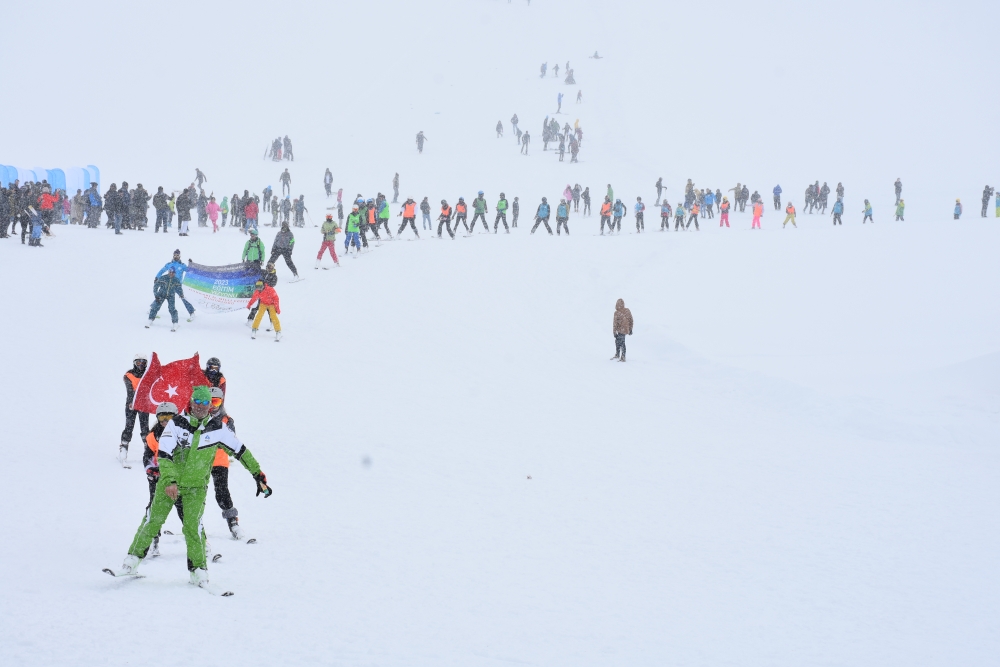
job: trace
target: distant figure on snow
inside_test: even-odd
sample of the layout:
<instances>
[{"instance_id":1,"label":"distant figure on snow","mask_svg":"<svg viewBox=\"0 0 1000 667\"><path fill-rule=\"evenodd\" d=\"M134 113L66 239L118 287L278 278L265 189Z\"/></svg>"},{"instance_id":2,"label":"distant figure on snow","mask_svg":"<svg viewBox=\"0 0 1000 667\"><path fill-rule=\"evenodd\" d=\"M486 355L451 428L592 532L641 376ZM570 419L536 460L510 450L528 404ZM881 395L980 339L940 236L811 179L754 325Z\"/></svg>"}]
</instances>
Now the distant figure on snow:
<instances>
[{"instance_id":1,"label":"distant figure on snow","mask_svg":"<svg viewBox=\"0 0 1000 667\"><path fill-rule=\"evenodd\" d=\"M498 122L496 126L497 138L501 138L503 135L503 127L502 122L498 120Z\"/></svg>"},{"instance_id":2,"label":"distant figure on snow","mask_svg":"<svg viewBox=\"0 0 1000 667\"><path fill-rule=\"evenodd\" d=\"M422 153L424 143L427 139L424 135L423 131L419 131L416 137L416 142L418 150L418 153Z\"/></svg>"},{"instance_id":3,"label":"distant figure on snow","mask_svg":"<svg viewBox=\"0 0 1000 667\"><path fill-rule=\"evenodd\" d=\"M633 318L629 309L625 307L623 299L618 299L616 303L615 310L613 317L613 335L615 340L616 354L610 359L622 362L626 361L626 353L625 336L633 334Z\"/></svg>"}]
</instances>

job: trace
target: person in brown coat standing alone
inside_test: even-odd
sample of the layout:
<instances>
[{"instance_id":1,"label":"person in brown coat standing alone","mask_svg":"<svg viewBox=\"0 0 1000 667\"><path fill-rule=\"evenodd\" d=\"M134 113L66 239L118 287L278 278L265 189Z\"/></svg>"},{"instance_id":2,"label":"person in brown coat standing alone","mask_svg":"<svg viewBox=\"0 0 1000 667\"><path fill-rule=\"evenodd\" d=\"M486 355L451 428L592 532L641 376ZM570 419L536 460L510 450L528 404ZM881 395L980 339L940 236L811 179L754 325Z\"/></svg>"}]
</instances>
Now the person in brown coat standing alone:
<instances>
[{"instance_id":1,"label":"person in brown coat standing alone","mask_svg":"<svg viewBox=\"0 0 1000 667\"><path fill-rule=\"evenodd\" d=\"M610 359L625 362L626 353L625 336L632 334L633 326L633 320L632 315L629 309L625 307L623 299L618 299L613 318L613 334L615 339L616 355Z\"/></svg>"}]
</instances>

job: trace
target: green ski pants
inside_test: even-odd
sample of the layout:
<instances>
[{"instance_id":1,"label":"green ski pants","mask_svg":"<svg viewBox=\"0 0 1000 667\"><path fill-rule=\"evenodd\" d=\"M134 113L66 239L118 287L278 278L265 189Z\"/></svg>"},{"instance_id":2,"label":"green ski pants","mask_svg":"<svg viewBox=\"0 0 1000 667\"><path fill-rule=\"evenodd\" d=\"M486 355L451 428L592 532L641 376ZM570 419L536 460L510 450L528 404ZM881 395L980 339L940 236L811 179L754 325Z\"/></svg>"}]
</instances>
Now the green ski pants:
<instances>
[{"instance_id":1,"label":"green ski pants","mask_svg":"<svg viewBox=\"0 0 1000 667\"><path fill-rule=\"evenodd\" d=\"M204 539L200 529L201 521L204 512L207 493L207 486L201 487L179 487L179 497L183 505L183 533L186 543L189 570L207 568ZM152 503L137 532L129 549L128 553L140 558L144 558L153 540L160 532L161 528L174 504L164 491L165 483L162 478L157 484Z\"/></svg>"}]
</instances>

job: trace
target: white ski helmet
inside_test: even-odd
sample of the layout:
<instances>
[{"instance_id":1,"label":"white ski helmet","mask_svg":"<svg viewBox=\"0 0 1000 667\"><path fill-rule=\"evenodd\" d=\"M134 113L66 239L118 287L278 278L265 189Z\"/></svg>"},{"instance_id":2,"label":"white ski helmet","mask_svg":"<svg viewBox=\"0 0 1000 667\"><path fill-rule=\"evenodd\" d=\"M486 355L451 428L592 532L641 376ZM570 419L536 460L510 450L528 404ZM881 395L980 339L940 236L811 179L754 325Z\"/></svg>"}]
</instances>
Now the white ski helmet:
<instances>
[{"instance_id":1,"label":"white ski helmet","mask_svg":"<svg viewBox=\"0 0 1000 667\"><path fill-rule=\"evenodd\" d=\"M148 359L146 354L140 352L135 354L133 360L133 362L144 361L148 362Z\"/></svg>"},{"instance_id":2,"label":"white ski helmet","mask_svg":"<svg viewBox=\"0 0 1000 667\"><path fill-rule=\"evenodd\" d=\"M156 412L157 416L164 414L177 414L178 412L177 408L175 404L171 402L162 402L157 406L157 410Z\"/></svg>"}]
</instances>

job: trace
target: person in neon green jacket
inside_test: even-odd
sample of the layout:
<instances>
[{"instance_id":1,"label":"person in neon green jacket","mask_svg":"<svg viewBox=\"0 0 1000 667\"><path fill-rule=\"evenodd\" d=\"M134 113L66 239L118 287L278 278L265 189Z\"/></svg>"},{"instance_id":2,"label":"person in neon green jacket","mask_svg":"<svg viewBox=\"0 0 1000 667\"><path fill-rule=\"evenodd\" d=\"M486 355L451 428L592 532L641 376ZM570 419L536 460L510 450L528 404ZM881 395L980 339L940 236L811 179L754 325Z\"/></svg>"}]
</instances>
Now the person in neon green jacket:
<instances>
[{"instance_id":1,"label":"person in neon green jacket","mask_svg":"<svg viewBox=\"0 0 1000 667\"><path fill-rule=\"evenodd\" d=\"M356 247L356 252L360 254L361 248L359 237L361 219L361 215L358 205L352 205L352 211L347 217L347 225L345 237L345 255L349 253L349 249L352 244Z\"/></svg>"},{"instance_id":2,"label":"person in neon green jacket","mask_svg":"<svg viewBox=\"0 0 1000 667\"><path fill-rule=\"evenodd\" d=\"M905 204L904 200L900 199L895 212L895 221L904 221L904 216Z\"/></svg>"},{"instance_id":3,"label":"person in neon green jacket","mask_svg":"<svg viewBox=\"0 0 1000 667\"><path fill-rule=\"evenodd\" d=\"M187 548L187 564L192 583L201 584L208 582L206 555L203 536L200 529L212 466L218 449L222 449L235 458L252 474L257 484L257 495L264 493L266 499L272 494L266 478L254 456L231 430L223 422L221 412L211 416L211 392L208 386L198 386L193 389L188 416L175 415L165 425L159 439L157 457L159 476L152 501L130 546L120 575L134 575L178 498L184 507L183 530Z\"/></svg>"},{"instance_id":4,"label":"person in neon green jacket","mask_svg":"<svg viewBox=\"0 0 1000 667\"><path fill-rule=\"evenodd\" d=\"M224 196L220 207L220 211L222 215L222 227L225 227L229 210L228 197Z\"/></svg>"},{"instance_id":5,"label":"person in neon green jacket","mask_svg":"<svg viewBox=\"0 0 1000 667\"><path fill-rule=\"evenodd\" d=\"M258 234L256 229L251 227L250 232L250 238L245 244L242 255L242 261L255 264L257 269L259 270L265 254L265 250L263 242L259 239Z\"/></svg>"}]
</instances>

